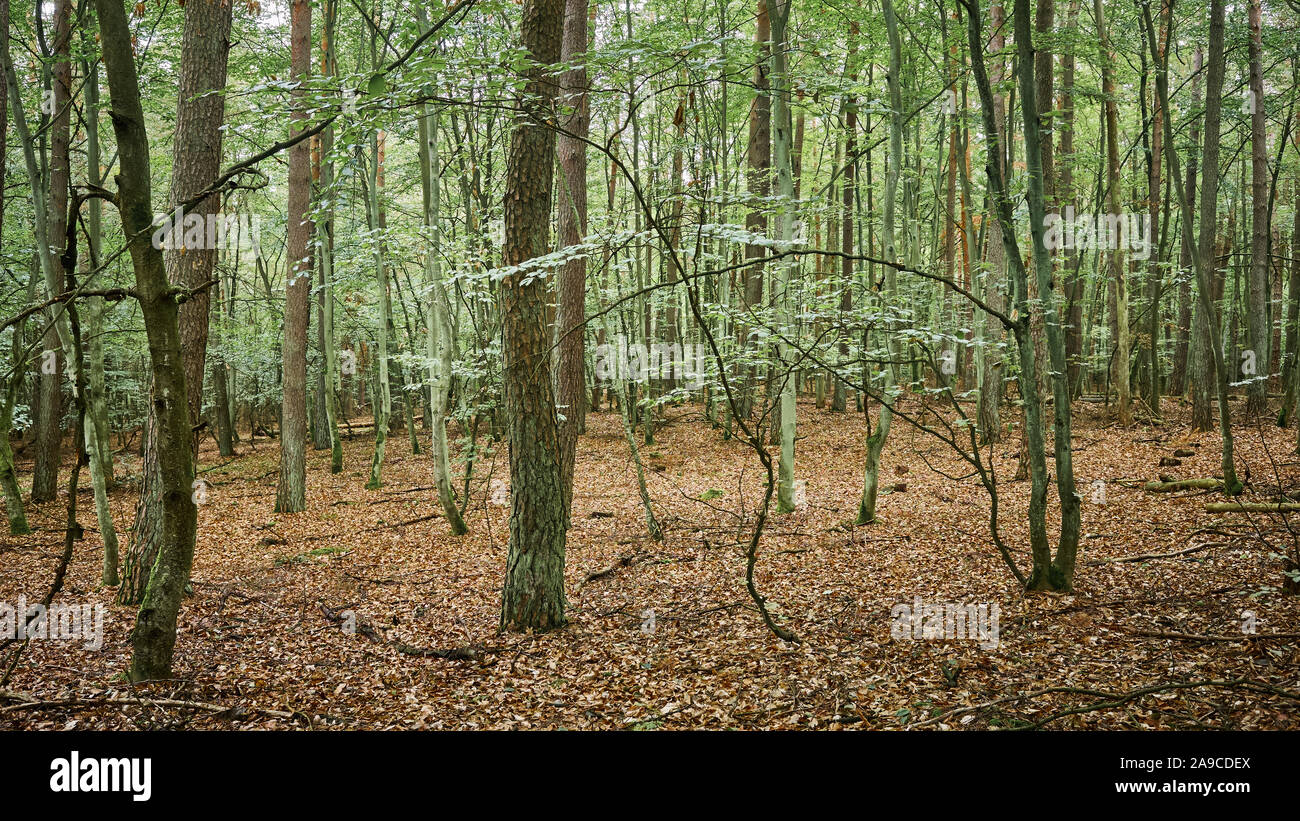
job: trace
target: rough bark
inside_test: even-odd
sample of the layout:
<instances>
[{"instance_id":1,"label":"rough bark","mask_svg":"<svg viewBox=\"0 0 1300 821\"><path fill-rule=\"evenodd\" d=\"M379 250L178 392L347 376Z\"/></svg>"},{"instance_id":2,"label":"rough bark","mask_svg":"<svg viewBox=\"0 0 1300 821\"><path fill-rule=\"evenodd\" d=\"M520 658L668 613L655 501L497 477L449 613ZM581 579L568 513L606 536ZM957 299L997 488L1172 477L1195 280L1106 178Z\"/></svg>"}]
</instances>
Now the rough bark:
<instances>
[{"instance_id":1,"label":"rough bark","mask_svg":"<svg viewBox=\"0 0 1300 821\"><path fill-rule=\"evenodd\" d=\"M503 381L511 482L511 508L506 575L502 593L501 627L513 631L546 631L565 624L564 566L565 562L565 517L555 400L552 387L545 279L533 271L515 271L501 280L499 293L503 346ZM556 144L554 131L545 124L554 116L557 85L553 65L560 59L564 0L525 0L520 28L522 45L533 62L527 70L527 83L519 102L522 109L511 135L506 178L504 263L518 267L547 253Z\"/></svg>"},{"instance_id":2,"label":"rough bark","mask_svg":"<svg viewBox=\"0 0 1300 821\"><path fill-rule=\"evenodd\" d=\"M169 246L162 256L170 284L197 290L213 277L217 259L216 237L207 230L208 218L220 211L220 196L213 195L187 208L182 218L176 208L204 190L218 177L221 161L225 93L226 78L232 10L230 4L219 0L194 0L186 5L182 38L176 126L173 138L173 173L169 204L174 221ZM131 539L124 564L124 582L118 593L118 603L135 604L142 602L159 545L162 498L157 486L159 481L158 437L146 432L144 440L143 477ZM178 308L189 417L197 423L201 415L210 315L210 292L206 289L198 290ZM196 459L203 431L193 431L190 437L191 455ZM191 224L197 221L202 239L196 244L190 244ZM146 420L146 429L157 424L152 416Z\"/></svg>"}]
</instances>

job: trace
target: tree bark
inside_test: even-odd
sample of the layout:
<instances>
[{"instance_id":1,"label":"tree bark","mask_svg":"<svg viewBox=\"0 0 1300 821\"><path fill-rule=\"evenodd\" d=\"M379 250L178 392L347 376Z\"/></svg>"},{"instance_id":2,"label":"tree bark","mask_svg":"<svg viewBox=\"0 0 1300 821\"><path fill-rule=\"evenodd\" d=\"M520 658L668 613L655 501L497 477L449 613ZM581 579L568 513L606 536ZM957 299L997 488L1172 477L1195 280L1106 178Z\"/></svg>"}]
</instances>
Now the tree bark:
<instances>
[{"instance_id":1,"label":"tree bark","mask_svg":"<svg viewBox=\"0 0 1300 821\"><path fill-rule=\"evenodd\" d=\"M561 76L561 109L572 109L561 121L564 132L556 139L562 176L558 186L557 230L560 247L569 247L581 243L587 234L587 170L586 143L590 122L585 55L588 45L588 0L565 0L561 61L567 64L579 62ZM584 426L586 402L585 350L586 254L581 253L567 260L560 270L558 278L556 327L559 334L556 386L556 401L564 418L559 424L561 469L566 511L571 509L577 437Z\"/></svg>"},{"instance_id":2,"label":"tree bark","mask_svg":"<svg viewBox=\"0 0 1300 821\"><path fill-rule=\"evenodd\" d=\"M193 560L197 510L191 496L194 471L186 385L179 330L176 292L168 283L161 251L153 247L149 230L153 222L150 191L149 149L130 34L123 5L115 0L96 0L103 54L111 96L111 114L119 152L118 205L133 264L137 291L149 344L153 386L151 402L155 416L163 516L159 552L132 634L131 678L136 681L169 677L176 635L176 621Z\"/></svg>"},{"instance_id":3,"label":"tree bark","mask_svg":"<svg viewBox=\"0 0 1300 821\"><path fill-rule=\"evenodd\" d=\"M308 143L303 139L288 149L288 209L286 295L282 357L284 363L280 466L275 511L281 513L302 512L305 508L306 396L306 355L311 273L308 257L308 242L313 230L308 213L310 194L310 160ZM306 91L301 84L310 72L311 6L309 0L292 0L290 9L291 27L291 75L298 84L292 92L291 136L302 129L308 118Z\"/></svg>"},{"instance_id":4,"label":"tree bark","mask_svg":"<svg viewBox=\"0 0 1300 821\"><path fill-rule=\"evenodd\" d=\"M506 575L502 593L501 627L512 631L544 631L564 626L565 508L555 403L552 386L545 278L517 268L548 252L556 141L555 132L546 124L554 117L557 82L553 66L560 59L564 0L525 0L520 28L522 45L533 62L526 71L527 83L519 103L522 109L511 135L506 178L504 263L517 269L501 280L499 294L502 323L504 403L507 423L511 485L511 513Z\"/></svg>"},{"instance_id":5,"label":"tree bark","mask_svg":"<svg viewBox=\"0 0 1300 821\"><path fill-rule=\"evenodd\" d=\"M207 227L221 208L220 196L212 195L178 214L176 208L208 187L220 173L226 80L232 10L230 4L221 0L193 0L186 5L182 40L176 126L173 138L172 181L169 203L173 217L172 228L163 258L170 284L197 290L213 277L217 260L216 235ZM162 535L161 520L163 500L158 492L159 474L158 437L145 432L141 491L137 503L135 523L125 562L124 582L118 592L119 604L139 604L143 599ZM188 417L196 423L201 415L210 311L209 289L201 289L179 306L182 363L186 376ZM191 456L196 461L202 433L194 430L190 436ZM197 226L200 242L191 246L193 226ZM146 421L146 429L157 424L151 415Z\"/></svg>"},{"instance_id":6,"label":"tree bark","mask_svg":"<svg viewBox=\"0 0 1300 821\"><path fill-rule=\"evenodd\" d=\"M430 393L429 404L430 451L433 463L438 498L453 535L464 535L468 530L459 511L453 491L446 427L447 404L452 383L453 346L451 304L442 275L440 243L441 239L440 208L438 115L436 109L426 103L420 122L422 185L424 200L424 221L428 236L425 258L425 282L429 291L429 302L426 314ZM422 7L418 13L421 26L427 25Z\"/></svg>"},{"instance_id":7,"label":"tree bark","mask_svg":"<svg viewBox=\"0 0 1300 821\"><path fill-rule=\"evenodd\" d=\"M1264 98L1261 0L1250 0L1248 8L1249 44L1249 93L1251 120L1252 200L1251 258L1248 292L1247 329L1254 363L1253 373L1243 373L1242 379L1248 380L1246 412L1252 418L1266 412L1266 395L1272 360L1268 303L1269 297L1269 191L1271 179L1267 153L1267 127Z\"/></svg>"}]
</instances>

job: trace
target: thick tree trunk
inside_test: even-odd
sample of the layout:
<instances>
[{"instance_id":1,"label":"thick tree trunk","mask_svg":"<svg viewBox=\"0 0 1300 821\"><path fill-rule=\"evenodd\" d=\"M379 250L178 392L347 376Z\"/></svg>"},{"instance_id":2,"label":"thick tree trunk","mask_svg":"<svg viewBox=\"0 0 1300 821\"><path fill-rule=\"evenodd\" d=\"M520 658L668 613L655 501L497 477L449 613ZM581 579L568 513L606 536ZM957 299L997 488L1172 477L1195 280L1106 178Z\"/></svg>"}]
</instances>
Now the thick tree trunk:
<instances>
[{"instance_id":1,"label":"thick tree trunk","mask_svg":"<svg viewBox=\"0 0 1300 821\"><path fill-rule=\"evenodd\" d=\"M172 162L173 174L169 202L173 217L169 248L162 254L170 284L198 290L178 308L183 364L186 376L188 417L196 423L200 420L210 317L210 291L204 287L214 275L218 253L215 233L207 229L209 219L215 220L221 205L220 196L213 195L187 208L183 215L176 213L177 207L201 192L217 178L221 162L225 95L219 92L225 88L232 12L230 4L215 0L194 0L186 5ZM156 436L146 435L143 459L143 477L132 536L125 561L124 582L118 593L118 603L135 604L142 602L163 532L161 522L163 500L158 492L159 470ZM190 433L191 456L196 460L202 431ZM191 245L192 226L196 226L200 241ZM146 429L157 423L152 418L146 420Z\"/></svg>"},{"instance_id":2,"label":"thick tree trunk","mask_svg":"<svg viewBox=\"0 0 1300 821\"><path fill-rule=\"evenodd\" d=\"M511 514L506 576L502 594L501 625L503 629L545 631L565 625L564 565L565 561L565 509L556 410L551 377L545 279L530 271L517 271L501 280L499 295L502 322L504 403L508 433L511 488ZM528 81L519 102L523 109L511 135L506 179L504 263L518 267L548 252L556 133L544 124L554 116L557 85L553 65L560 59L564 0L525 0L520 28L522 45L534 62L527 70Z\"/></svg>"}]
</instances>

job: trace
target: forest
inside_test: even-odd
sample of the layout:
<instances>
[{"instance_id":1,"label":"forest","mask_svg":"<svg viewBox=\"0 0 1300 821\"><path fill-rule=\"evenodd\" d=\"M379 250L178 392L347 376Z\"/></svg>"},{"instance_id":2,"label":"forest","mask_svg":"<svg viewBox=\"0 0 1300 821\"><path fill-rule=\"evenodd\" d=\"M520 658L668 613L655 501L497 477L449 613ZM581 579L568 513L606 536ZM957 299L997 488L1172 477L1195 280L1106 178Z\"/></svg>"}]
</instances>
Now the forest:
<instances>
[{"instance_id":1,"label":"forest","mask_svg":"<svg viewBox=\"0 0 1300 821\"><path fill-rule=\"evenodd\" d=\"M1300 2L1292 0L329 0L0 0L0 492L0 729L19 730L850 730L1300 730Z\"/></svg>"}]
</instances>

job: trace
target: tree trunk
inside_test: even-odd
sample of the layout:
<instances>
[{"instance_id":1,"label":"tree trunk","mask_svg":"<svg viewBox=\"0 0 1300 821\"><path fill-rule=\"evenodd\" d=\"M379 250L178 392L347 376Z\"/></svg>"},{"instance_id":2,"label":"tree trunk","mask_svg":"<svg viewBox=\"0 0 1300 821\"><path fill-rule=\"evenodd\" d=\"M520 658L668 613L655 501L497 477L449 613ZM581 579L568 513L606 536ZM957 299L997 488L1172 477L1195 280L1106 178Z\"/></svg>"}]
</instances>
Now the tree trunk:
<instances>
[{"instance_id":1,"label":"tree trunk","mask_svg":"<svg viewBox=\"0 0 1300 821\"><path fill-rule=\"evenodd\" d=\"M897 187L904 158L902 146L903 118L900 82L901 66L901 41L893 0L882 0L890 53L890 66L887 79L890 115L888 171L886 175L883 232L883 254L886 262L898 262L898 253L895 237ZM891 427L893 414L892 403L899 400L893 389L897 380L894 362L896 349L892 323L887 323L884 329L888 362L884 369L884 383L876 427L870 430L869 403L863 403L868 430L864 468L864 485L856 522L861 525L874 522L878 492L880 459ZM884 275L885 285L880 295L882 302L893 299L896 292L896 269L887 264Z\"/></svg>"},{"instance_id":2,"label":"tree trunk","mask_svg":"<svg viewBox=\"0 0 1300 821\"><path fill-rule=\"evenodd\" d=\"M103 340L104 301L102 297L92 297L85 304L87 360L85 418L82 426L89 463L97 520L103 545L101 573L101 586L118 586L119 545L107 493L113 479L113 468L105 378L105 362ZM86 134L87 174L91 182L101 186L98 123L99 105L98 62L83 61L85 78L84 113L87 123ZM87 268L92 271L98 267L100 260L102 232L102 200L93 197L86 205Z\"/></svg>"},{"instance_id":3,"label":"tree trunk","mask_svg":"<svg viewBox=\"0 0 1300 821\"><path fill-rule=\"evenodd\" d=\"M502 594L501 627L513 631L546 631L565 624L564 564L565 560L565 514L555 402L551 377L545 279L517 270L501 280L499 294L502 323L503 380L511 481L511 514L506 576ZM524 111L514 124L509 150L505 192L505 265L518 267L547 253L556 140L554 131L545 125L555 114L557 83L552 66L560 59L564 0L525 0L521 24L521 44L534 62L527 70L528 81L519 102Z\"/></svg>"},{"instance_id":4,"label":"tree trunk","mask_svg":"<svg viewBox=\"0 0 1300 821\"><path fill-rule=\"evenodd\" d=\"M48 296L52 298L65 291L66 274L61 255L55 248L61 243L65 233L70 179L70 134L72 91L71 26L72 0L55 0L53 26L52 109L48 132L50 137L49 190L46 242L51 246L49 253L51 263L44 271ZM61 305L49 309L40 372L40 399L37 418L38 438L33 474L32 501L51 501L57 496L57 475L61 459L62 377L65 366L72 383L76 380L65 310Z\"/></svg>"},{"instance_id":5,"label":"tree trunk","mask_svg":"<svg viewBox=\"0 0 1300 821\"><path fill-rule=\"evenodd\" d=\"M1193 303L1191 291L1193 277L1186 276L1194 267L1192 256L1194 252L1190 243L1181 243L1179 267L1181 283L1178 296L1179 309L1177 323L1175 348L1168 389L1170 395L1181 396L1186 392L1188 384L1189 346ZM1195 202L1200 136L1201 74L1203 63L1203 50L1198 46L1194 53L1190 109L1193 113L1190 125L1190 150L1185 181L1173 180L1172 184L1184 184L1188 202Z\"/></svg>"},{"instance_id":6,"label":"tree trunk","mask_svg":"<svg viewBox=\"0 0 1300 821\"><path fill-rule=\"evenodd\" d=\"M758 49L752 79L755 95L749 111L747 153L747 189L752 201L746 216L746 231L755 234L766 234L768 227L765 199L769 196L771 187L771 105L769 73L771 41L770 18L767 0L757 0L755 39ZM741 366L738 380L740 399L737 414L746 419L751 417L756 389L756 368L751 364L755 357L758 337L747 322L738 323ZM744 314L761 310L764 273L762 264L751 264L744 268L740 310ZM768 253L762 244L746 243L745 259L762 258Z\"/></svg>"},{"instance_id":7,"label":"tree trunk","mask_svg":"<svg viewBox=\"0 0 1300 821\"><path fill-rule=\"evenodd\" d=\"M182 41L176 127L173 143L173 174L169 204L172 211L171 230L163 257L170 284L198 290L212 278L217 260L216 234L207 227L215 221L221 205L220 196L211 196L177 214L177 208L213 182L220 171L225 95L219 92L225 88L232 12L230 4L217 0L196 0L186 5ZM161 520L163 500L159 492L158 437L147 432L157 421L149 417L146 422L143 476L134 527L125 562L124 582L118 593L119 604L138 604L143 600L162 534ZM178 314L187 391L188 418L197 423L201 413L210 310L209 290L204 287L180 305ZM202 433L194 430L190 436L191 457L196 461ZM191 245L195 227L202 240Z\"/></svg>"},{"instance_id":8,"label":"tree trunk","mask_svg":"<svg viewBox=\"0 0 1300 821\"><path fill-rule=\"evenodd\" d=\"M1243 373L1243 379L1248 380L1246 412L1252 418L1265 413L1268 378L1272 371L1271 341L1268 304L1269 296L1269 191L1271 179L1267 153L1267 123L1265 117L1262 42L1261 0L1250 0L1248 8L1249 40L1249 95L1251 119L1252 197L1251 262L1248 289L1247 327L1253 362L1253 373Z\"/></svg>"},{"instance_id":9,"label":"tree trunk","mask_svg":"<svg viewBox=\"0 0 1300 821\"><path fill-rule=\"evenodd\" d=\"M429 406L430 446L439 501L453 535L464 535L467 530L453 494L446 426L447 405L452 382L452 363L454 358L450 302L442 276L440 244L441 240L439 166L438 115L432 105L426 105L420 120L422 187L424 198L424 221L428 236L425 257L425 281L429 291L429 302L426 314L430 396ZM427 25L422 7L418 13L422 29Z\"/></svg>"},{"instance_id":10,"label":"tree trunk","mask_svg":"<svg viewBox=\"0 0 1300 821\"><path fill-rule=\"evenodd\" d=\"M161 251L153 247L149 230L152 223L148 142L130 34L123 5L115 0L95 0L111 102L111 117L119 150L118 205L125 234L132 238L129 248L150 351L153 391L151 398L156 425L162 516L159 552L132 635L133 652L130 675L134 681L169 677L176 635L176 621L193 560L197 511L191 496L194 473L189 415L175 291L168 283Z\"/></svg>"},{"instance_id":11,"label":"tree trunk","mask_svg":"<svg viewBox=\"0 0 1300 821\"><path fill-rule=\"evenodd\" d=\"M372 490L382 487L381 474L392 408L390 377L389 330L391 322L391 295L389 277L385 256L386 221L382 201L384 185L385 135L380 131L371 136L372 161L370 165L371 174L368 189L368 223L375 243L374 257L379 296L378 341L376 348L376 405L373 413L375 442L370 473L366 488Z\"/></svg>"},{"instance_id":12,"label":"tree trunk","mask_svg":"<svg viewBox=\"0 0 1300 821\"><path fill-rule=\"evenodd\" d=\"M841 203L842 209L840 249L843 254L840 267L840 316L845 320L853 309L854 261L848 256L854 253L855 227L854 214L857 191L857 124L858 104L856 95L848 92L843 101L845 144ZM850 83L856 83L858 78L858 46L860 27L856 21L851 21L849 27L845 75ZM835 378L830 409L835 412L844 412L847 408L847 390L843 379ZM847 339L838 343L838 355L842 367L846 367L850 351Z\"/></svg>"},{"instance_id":13,"label":"tree trunk","mask_svg":"<svg viewBox=\"0 0 1300 821\"><path fill-rule=\"evenodd\" d=\"M302 512L305 508L306 391L306 357L311 271L308 261L308 242L313 230L308 213L310 194L310 159L308 141L302 140L290 147L288 153L287 256L286 296L282 358L284 366L280 466L275 511L282 513ZM308 118L306 90L302 85L310 71L311 7L309 0L291 0L291 74L297 84L292 93L291 136L301 130Z\"/></svg>"},{"instance_id":14,"label":"tree trunk","mask_svg":"<svg viewBox=\"0 0 1300 821\"><path fill-rule=\"evenodd\" d=\"M1000 407L1003 389L1003 359L998 346L1003 337L1000 326L989 317L985 317L982 324L986 331L986 343L981 355L977 417L982 443L987 444L999 443L1002 438ZM984 275L983 299L993 310L1002 311L1004 306L1004 284L1007 280L1005 253L1000 222L995 207L987 220L986 257L988 268ZM997 91L992 97L994 125L997 130L1000 146L1006 144L1006 137L1002 130L1005 119L1005 100L1001 92L1004 68L1005 26L1004 8L999 1L990 5L991 48L993 53L991 83ZM1004 152L999 151L987 161L996 164L999 175L1005 176Z\"/></svg>"},{"instance_id":15,"label":"tree trunk","mask_svg":"<svg viewBox=\"0 0 1300 821\"><path fill-rule=\"evenodd\" d=\"M14 328L12 334L12 371L4 384L4 392L0 406L0 485L5 497L6 513L11 535L25 535L32 532L26 520L23 499L17 480L10 440L13 412L23 381L23 369L19 364L24 354L23 340L26 322L21 320ZM5 77L0 77L0 146L6 145L7 136L9 83ZM9 0L0 0L0 41L3 45L4 65L7 70L9 57L8 43L10 7ZM30 305L35 299L36 276L29 273L26 302ZM0 162L0 192L5 190L7 163ZM3 236L4 216L4 195L0 193L0 236Z\"/></svg>"},{"instance_id":16,"label":"tree trunk","mask_svg":"<svg viewBox=\"0 0 1300 821\"><path fill-rule=\"evenodd\" d=\"M793 244L796 201L794 189L792 160L793 140L787 33L792 7L791 0L776 0L775 7L770 9L772 41L773 118L775 122L773 158L777 173L779 195L783 203L779 218L779 237L784 248ZM794 456L796 417L796 396L795 351L788 343L778 340L776 361L780 400L780 447L778 493L778 512L794 512ZM794 297L795 257L788 257L778 263L775 298L782 337L789 338L796 334Z\"/></svg>"},{"instance_id":17,"label":"tree trunk","mask_svg":"<svg viewBox=\"0 0 1300 821\"><path fill-rule=\"evenodd\" d=\"M1211 258L1216 226L1218 182L1218 139L1224 69L1224 22L1225 12L1223 0L1212 0L1209 43L1209 59L1206 92L1205 137L1201 166L1204 174L1202 186L1198 252L1193 255L1198 281L1198 305L1207 333L1204 343L1209 352L1217 386L1222 444L1221 464L1225 493L1236 496L1243 489L1235 474L1230 416L1227 398L1227 378L1218 313L1214 308L1214 290ZM1183 228L1184 243L1191 244L1193 220L1190 198L1181 186L1173 186L1178 195ZM1169 111L1168 72L1157 70L1157 89L1162 108ZM1143 8L1149 52L1154 56L1158 51L1154 28L1148 9ZM1165 153L1171 179L1180 179L1178 151L1170 150ZM1172 117L1164 120L1166 142L1173 147Z\"/></svg>"},{"instance_id":18,"label":"tree trunk","mask_svg":"<svg viewBox=\"0 0 1300 821\"><path fill-rule=\"evenodd\" d=\"M1130 365L1131 341L1129 321L1129 286L1123 251L1117 232L1111 231L1107 239L1110 248L1107 254L1113 304L1114 353L1111 372L1117 395L1119 425L1126 427L1133 424L1130 381ZM1116 98L1115 68L1116 56L1112 49L1102 0L1093 0L1101 49L1102 92L1105 99L1104 110L1106 133L1106 197L1108 216L1116 219L1122 214L1120 204L1120 169L1117 103Z\"/></svg>"},{"instance_id":19,"label":"tree trunk","mask_svg":"<svg viewBox=\"0 0 1300 821\"><path fill-rule=\"evenodd\" d=\"M557 137L557 148L562 175L558 185L557 229L559 245L565 247L581 244L587 233L587 176L586 139L590 122L585 55L588 45L588 0L565 0L561 61L567 64L578 62L562 74L560 107L572 111L562 122L566 132ZM559 334L556 386L556 400L563 418L559 425L561 469L566 511L571 509L576 442L584 423L586 408L585 344L586 256L585 252L566 260L558 275L556 327Z\"/></svg>"}]
</instances>

